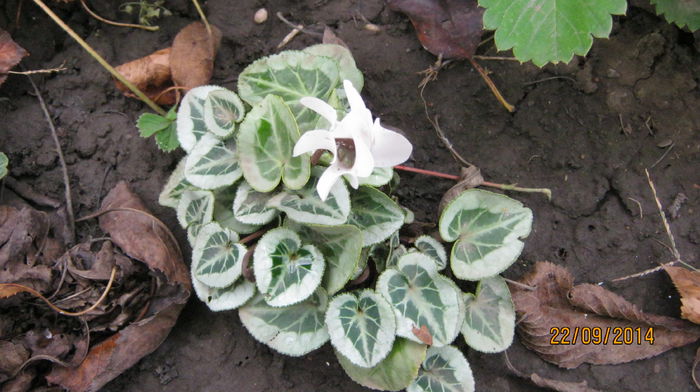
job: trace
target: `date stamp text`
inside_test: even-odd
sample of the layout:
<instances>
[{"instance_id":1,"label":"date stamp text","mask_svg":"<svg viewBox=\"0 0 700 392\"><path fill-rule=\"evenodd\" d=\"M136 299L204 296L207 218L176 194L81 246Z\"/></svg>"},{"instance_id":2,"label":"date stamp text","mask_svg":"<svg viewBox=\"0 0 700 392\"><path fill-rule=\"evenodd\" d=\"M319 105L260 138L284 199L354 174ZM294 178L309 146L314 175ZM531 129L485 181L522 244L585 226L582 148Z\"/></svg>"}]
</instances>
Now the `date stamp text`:
<instances>
[{"instance_id":1,"label":"date stamp text","mask_svg":"<svg viewBox=\"0 0 700 392\"><path fill-rule=\"evenodd\" d=\"M553 327L549 330L551 335L550 340L550 345L573 345L577 344L590 345L631 345L654 344L654 327L649 327L645 328L639 327Z\"/></svg>"}]
</instances>

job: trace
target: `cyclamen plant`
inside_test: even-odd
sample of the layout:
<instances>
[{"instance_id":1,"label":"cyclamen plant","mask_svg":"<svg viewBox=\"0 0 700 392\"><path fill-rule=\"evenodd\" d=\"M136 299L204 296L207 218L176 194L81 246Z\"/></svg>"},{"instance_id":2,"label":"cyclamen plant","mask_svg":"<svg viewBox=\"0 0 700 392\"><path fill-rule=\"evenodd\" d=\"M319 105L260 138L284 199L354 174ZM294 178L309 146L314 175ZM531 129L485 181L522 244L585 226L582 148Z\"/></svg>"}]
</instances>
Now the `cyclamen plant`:
<instances>
[{"instance_id":1,"label":"cyclamen plant","mask_svg":"<svg viewBox=\"0 0 700 392\"><path fill-rule=\"evenodd\" d=\"M383 127L367 109L358 91L363 87L363 78L347 48L323 43L300 51L288 51L255 61L240 74L237 93L214 85L189 90L177 113L177 137L187 156L180 162L160 196L161 204L174 208L192 246L192 280L197 296L214 311L237 309L243 325L259 341L277 351L292 356L305 355L330 341L344 370L357 382L373 389L420 391L474 391L474 382L468 361L452 344L461 331L468 345L482 352L504 351L512 342L515 316L508 286L499 275L517 259L532 225L532 211L506 196L475 189L465 191L448 204L440 216L439 227L442 240L454 243L449 258L441 242L427 235L418 237L409 249L400 241L399 230L413 216L387 192L398 180L391 167L407 160L413 147L404 136ZM443 270L449 265L455 278L479 282L475 293L464 293ZM358 285L351 282L369 271L371 277Z\"/></svg>"}]
</instances>

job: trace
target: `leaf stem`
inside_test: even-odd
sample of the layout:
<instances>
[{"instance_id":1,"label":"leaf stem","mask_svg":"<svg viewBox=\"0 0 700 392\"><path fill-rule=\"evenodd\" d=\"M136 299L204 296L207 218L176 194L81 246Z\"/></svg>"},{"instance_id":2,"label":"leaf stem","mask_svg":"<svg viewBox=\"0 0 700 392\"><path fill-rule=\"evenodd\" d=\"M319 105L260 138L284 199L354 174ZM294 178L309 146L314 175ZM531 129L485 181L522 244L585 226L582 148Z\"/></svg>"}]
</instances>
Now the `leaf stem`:
<instances>
[{"instance_id":1,"label":"leaf stem","mask_svg":"<svg viewBox=\"0 0 700 392\"><path fill-rule=\"evenodd\" d=\"M199 0L191 0L194 4L201 19L205 26L209 36L210 38L212 35L212 30L210 25L198 1Z\"/></svg>"},{"instance_id":2,"label":"leaf stem","mask_svg":"<svg viewBox=\"0 0 700 392\"><path fill-rule=\"evenodd\" d=\"M428 170L410 167L405 166L401 165L396 165L398 166L394 166L394 169L410 172L418 173L421 174L435 177L448 179L456 181L460 180L459 176L447 174L439 172Z\"/></svg>"},{"instance_id":3,"label":"leaf stem","mask_svg":"<svg viewBox=\"0 0 700 392\"><path fill-rule=\"evenodd\" d=\"M511 113L515 111L515 107L509 103L505 99L495 84L488 75L486 71L471 57L467 58L473 66L478 72L489 88L498 101Z\"/></svg>"},{"instance_id":4,"label":"leaf stem","mask_svg":"<svg viewBox=\"0 0 700 392\"><path fill-rule=\"evenodd\" d=\"M152 109L160 115L165 116L166 114L165 110L159 106L149 98L133 84L129 81L115 69L86 42L59 17L41 0L33 0L52 20L75 40L101 65L136 95Z\"/></svg>"}]
</instances>

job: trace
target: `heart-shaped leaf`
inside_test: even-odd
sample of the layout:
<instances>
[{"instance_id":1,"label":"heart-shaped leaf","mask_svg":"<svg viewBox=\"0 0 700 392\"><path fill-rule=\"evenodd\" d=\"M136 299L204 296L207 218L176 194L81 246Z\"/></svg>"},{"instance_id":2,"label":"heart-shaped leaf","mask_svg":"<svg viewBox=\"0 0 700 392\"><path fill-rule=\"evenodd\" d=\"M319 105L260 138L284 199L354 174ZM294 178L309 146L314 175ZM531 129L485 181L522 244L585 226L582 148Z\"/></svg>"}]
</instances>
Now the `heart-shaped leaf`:
<instances>
[{"instance_id":1,"label":"heart-shaped leaf","mask_svg":"<svg viewBox=\"0 0 700 392\"><path fill-rule=\"evenodd\" d=\"M427 354L416 379L413 382L407 389L407 392L475 392L475 384L471 368L463 354L456 348L452 346L444 346L442 347L431 347L427 350Z\"/></svg>"},{"instance_id":2,"label":"heart-shaped leaf","mask_svg":"<svg viewBox=\"0 0 700 392\"><path fill-rule=\"evenodd\" d=\"M451 280L439 274L433 259L421 253L413 252L401 257L397 267L387 270L380 275L377 284L377 289L394 307L397 318L397 335L416 341L422 341L416 335L414 331L426 327L435 346L442 346L450 344L458 334L464 318L464 305L461 292Z\"/></svg>"},{"instance_id":3,"label":"heart-shaped leaf","mask_svg":"<svg viewBox=\"0 0 700 392\"><path fill-rule=\"evenodd\" d=\"M176 209L179 203L182 192L193 187L191 183L187 181L184 174L186 161L184 157L178 164L170 176L159 196L159 204Z\"/></svg>"},{"instance_id":4,"label":"heart-shaped leaf","mask_svg":"<svg viewBox=\"0 0 700 392\"><path fill-rule=\"evenodd\" d=\"M187 228L193 225L202 225L212 221L214 205L214 193L204 190L185 190L181 196L177 208L177 217L180 224L183 228Z\"/></svg>"},{"instance_id":5,"label":"heart-shaped leaf","mask_svg":"<svg viewBox=\"0 0 700 392\"><path fill-rule=\"evenodd\" d=\"M457 241L453 246L450 259L452 271L458 279L477 280L499 274L509 267L515 261L522 251L524 244L520 239L529 236L532 224L532 212L521 203L506 196L478 189L470 189L463 192L444 209L439 221L440 236L446 241Z\"/></svg>"},{"instance_id":6,"label":"heart-shaped leaf","mask_svg":"<svg viewBox=\"0 0 700 392\"><path fill-rule=\"evenodd\" d=\"M330 302L326 316L326 321L332 345L345 357L358 366L368 368L374 366L386 357L391 350L394 341L396 329L395 318L391 305L380 295L372 290L362 290L356 294L352 293L347 293L337 296Z\"/></svg>"},{"instance_id":7,"label":"heart-shaped leaf","mask_svg":"<svg viewBox=\"0 0 700 392\"><path fill-rule=\"evenodd\" d=\"M209 93L216 90L222 90L223 88L216 86L202 86L191 89L184 97L178 110L176 124L177 138L182 148L188 153L192 151L197 142L201 139L203 135L209 132L204 119L204 107L205 101Z\"/></svg>"},{"instance_id":8,"label":"heart-shaped leaf","mask_svg":"<svg viewBox=\"0 0 700 392\"><path fill-rule=\"evenodd\" d=\"M274 194L255 191L248 183L244 181L240 185L237 190L233 205L233 211L236 218L241 222L249 224L261 225L268 223L279 214L277 210L267 205L268 201Z\"/></svg>"},{"instance_id":9,"label":"heart-shaped leaf","mask_svg":"<svg viewBox=\"0 0 700 392\"><path fill-rule=\"evenodd\" d=\"M402 209L384 193L370 186L360 186L358 190L352 193L351 198L352 210L348 218L347 222L358 227L363 232L364 242L364 247L381 242L387 239L403 225L404 221L404 215Z\"/></svg>"},{"instance_id":10,"label":"heart-shaped leaf","mask_svg":"<svg viewBox=\"0 0 700 392\"><path fill-rule=\"evenodd\" d=\"M204 118L205 124L208 130L219 137L225 138L231 135L235 130L235 125L243 120L245 112L244 105L236 93L224 88L210 91L207 96L204 103Z\"/></svg>"},{"instance_id":11,"label":"heart-shaped leaf","mask_svg":"<svg viewBox=\"0 0 700 392\"><path fill-rule=\"evenodd\" d=\"M327 294L321 287L306 300L293 305L280 308L270 307L260 293L244 306L239 309L239 316L246 329L259 341L281 353L292 356L302 356L318 348L328 341L329 337L324 318L328 302Z\"/></svg>"},{"instance_id":12,"label":"heart-shaped leaf","mask_svg":"<svg viewBox=\"0 0 700 392\"><path fill-rule=\"evenodd\" d=\"M241 276L241 269L243 257L246 252L245 246L236 242L240 239L238 234L228 229L224 229L217 222L212 222L201 227L198 232L192 252L192 268L194 276L201 282L213 288L223 288L229 286Z\"/></svg>"},{"instance_id":13,"label":"heart-shaped leaf","mask_svg":"<svg viewBox=\"0 0 700 392\"><path fill-rule=\"evenodd\" d=\"M432 258L436 264L438 270L443 270L447 265L447 257L446 252L443 245L438 241L432 237L427 235L422 235L415 240L414 245L418 251Z\"/></svg>"},{"instance_id":14,"label":"heart-shaped leaf","mask_svg":"<svg viewBox=\"0 0 700 392\"><path fill-rule=\"evenodd\" d=\"M223 187L232 184L242 176L242 171L239 165L238 157L235 144L231 141L225 142L210 133L202 135L202 136L186 158L185 177L191 184L203 189L214 189Z\"/></svg>"},{"instance_id":15,"label":"heart-shaped leaf","mask_svg":"<svg viewBox=\"0 0 700 392\"><path fill-rule=\"evenodd\" d=\"M313 55L329 57L336 61L339 71L339 80L348 80L351 82L358 92L362 90L364 83L364 79L362 73L357 67L351 52L346 48L340 45L334 44L318 44L304 48L303 52L312 54Z\"/></svg>"},{"instance_id":16,"label":"heart-shaped leaf","mask_svg":"<svg viewBox=\"0 0 700 392\"><path fill-rule=\"evenodd\" d=\"M281 179L289 189L300 189L307 183L310 173L310 163L308 154L292 157L293 147L299 137L299 130L290 109L279 96L269 95L264 99L256 104L246 116L239 130L238 143L240 162L245 178L254 189L260 192L271 192L279 183Z\"/></svg>"},{"instance_id":17,"label":"heart-shaped leaf","mask_svg":"<svg viewBox=\"0 0 700 392\"><path fill-rule=\"evenodd\" d=\"M464 295L466 314L461 330L467 344L478 351L488 353L500 352L506 350L512 343L515 325L515 312L509 289L504 279L498 276L480 280L476 290L476 295L469 293Z\"/></svg>"},{"instance_id":18,"label":"heart-shaped leaf","mask_svg":"<svg viewBox=\"0 0 700 392\"><path fill-rule=\"evenodd\" d=\"M235 282L229 286L224 288L213 288L206 285L193 276L192 279L192 284L198 298L208 306L213 311L222 311L236 309L248 301L255 293L255 284L244 279L240 278Z\"/></svg>"},{"instance_id":19,"label":"heart-shaped leaf","mask_svg":"<svg viewBox=\"0 0 700 392\"><path fill-rule=\"evenodd\" d=\"M311 295L320 284L325 266L323 256L317 248L310 244L303 245L298 235L294 232L286 228L279 228L268 231L259 241L254 252L254 272L258 289L263 295L268 304L275 307L286 306L302 301Z\"/></svg>"}]
</instances>

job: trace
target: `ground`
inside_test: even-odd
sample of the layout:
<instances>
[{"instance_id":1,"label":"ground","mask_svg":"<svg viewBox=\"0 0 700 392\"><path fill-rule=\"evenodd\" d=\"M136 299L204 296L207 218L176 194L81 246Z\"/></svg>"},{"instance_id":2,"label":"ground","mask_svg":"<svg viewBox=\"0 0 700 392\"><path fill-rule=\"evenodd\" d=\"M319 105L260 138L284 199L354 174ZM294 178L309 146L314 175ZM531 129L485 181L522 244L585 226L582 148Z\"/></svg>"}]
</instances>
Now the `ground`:
<instances>
[{"instance_id":1,"label":"ground","mask_svg":"<svg viewBox=\"0 0 700 392\"><path fill-rule=\"evenodd\" d=\"M625 17L616 17L611 38L597 40L588 56L567 64L542 68L511 61L481 61L508 100L518 108L512 115L497 103L475 70L467 62L458 62L441 71L437 80L428 85L424 93L431 115L439 115L440 124L458 152L481 169L487 181L551 188L553 196L551 203L539 194L510 193L534 211L535 222L521 259L504 274L516 280L538 260L548 260L569 268L579 282L599 282L650 312L679 317L679 298L669 279L661 273L611 284L612 279L641 271L671 259L664 232L643 170L648 167L666 208L682 192L688 198L671 224L680 254L691 263L700 260L700 88L700 55L693 37L644 9L631 8ZM430 66L436 59L421 47L407 18L388 10L380 0L306 0L300 1L210 0L205 3L211 22L221 28L224 36L211 83L235 89L238 73L255 58L277 52L276 46L290 29L273 16L279 11L295 22L331 26L351 49L366 80L363 94L373 112L384 122L402 129L414 144L411 166L457 174L460 169L427 121L417 87L422 77L416 73ZM77 217L95 211L107 191L119 180L127 180L151 210L173 229L186 250L185 233L178 227L173 210L157 205L158 193L181 155L160 153L152 140L140 139L133 123L146 106L122 96L104 70L29 1L23 1L19 28L12 31L14 39L32 54L23 63L28 70L66 65L67 72L36 78L57 126L68 167ZM196 299L191 299L170 336L158 350L104 388L108 391L324 391L365 391L345 375L328 346L301 359L283 356L256 342L241 325L236 312L212 313ZM51 137L37 100L24 76L14 75L0 89L0 149L9 155L11 176L54 198L63 198L63 180ZM617 366L585 366L566 371L544 362L515 340L507 355L518 369L560 379L586 382L600 390L649 392L667 389L672 384L675 391L695 391L690 375L696 344L676 349L655 358ZM177 31L198 16L187 0L166 1L174 16L160 20L161 29L155 33L108 26L85 15L78 3L51 6L112 64L121 64L167 46ZM500 354L479 354L458 341L472 366L479 391L539 391L509 373ZM436 204L452 182L402 172L401 202L415 211L418 221L436 221ZM0 7L0 27L13 26L19 0L6 0ZM108 18L125 18L116 12L121 1L92 2L97 12ZM287 48L300 48L319 41L317 36L299 35ZM264 25L253 24L253 13L265 5L272 16ZM363 17L382 28L380 32L365 30ZM480 49L488 55L497 55L490 42ZM82 238L92 234L93 226L80 226Z\"/></svg>"}]
</instances>

